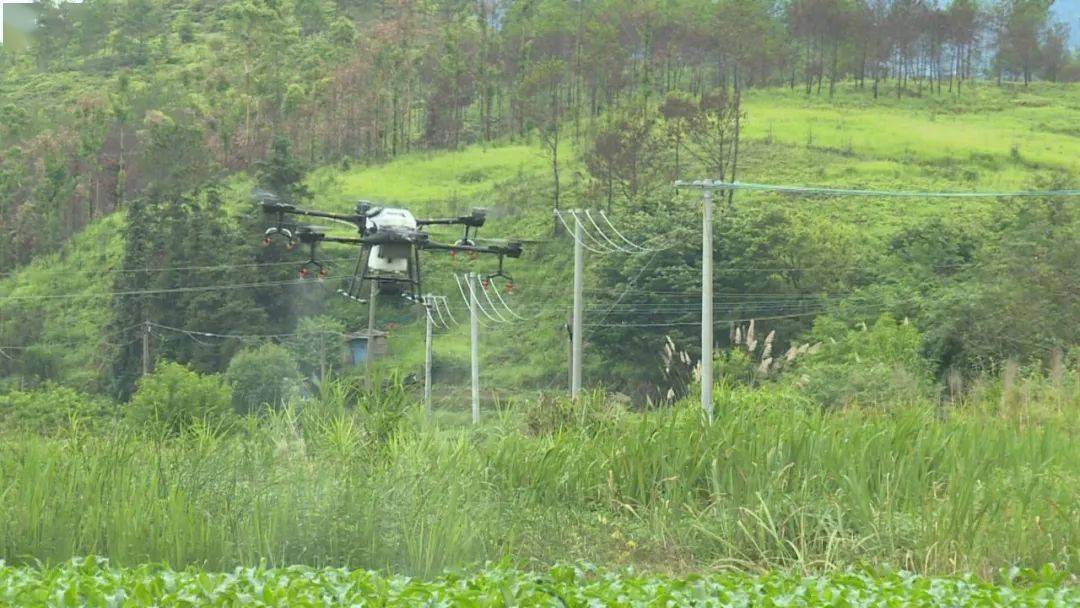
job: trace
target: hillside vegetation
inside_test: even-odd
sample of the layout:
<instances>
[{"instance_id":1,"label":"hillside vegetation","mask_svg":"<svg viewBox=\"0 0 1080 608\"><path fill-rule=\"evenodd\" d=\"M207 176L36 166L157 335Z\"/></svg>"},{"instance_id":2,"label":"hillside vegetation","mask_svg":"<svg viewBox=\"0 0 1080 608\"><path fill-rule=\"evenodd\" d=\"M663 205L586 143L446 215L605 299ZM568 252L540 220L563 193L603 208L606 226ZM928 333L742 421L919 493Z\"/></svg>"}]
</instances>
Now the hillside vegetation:
<instances>
[{"instance_id":1,"label":"hillside vegetation","mask_svg":"<svg viewBox=\"0 0 1080 608\"><path fill-rule=\"evenodd\" d=\"M1080 88L1076 60L1044 1L791 1L412 2L293 0L90 0L43 7L33 45L0 49L0 601L53 597L71 606L99 601L244 603L255 588L268 605L310 600L331 585L336 598L458 600L465 591L496 605L558 593L578 603L727 598L794 604L815 593L862 602L1073 601L1080 533L1080 209L1078 197L1045 192L1080 188ZM481 243L522 240L525 253L485 290L480 332L481 419L471 421L468 313L459 284L462 274L494 272L495 259L422 251L424 291L447 297L434 338L434 404L421 405L425 313L406 299L380 293L374 315L390 349L369 368L346 362L349 334L367 328L369 307L338 294L352 276L357 250L338 242L319 245L325 278L298 272L311 252L262 238L273 220L255 202L268 192L297 205L348 213L362 200L436 217L488 209ZM701 180L929 193L903 197L747 191L716 196L714 272L716 407L713 421L700 412L701 195L675 181ZM581 208L612 223L586 224L583 396L566 396L574 240L566 229ZM934 192L1043 191L1025 198L940 198ZM454 243L458 229L431 226L432 241ZM318 219L332 234L355 234L352 227Z\"/></svg>"}]
</instances>

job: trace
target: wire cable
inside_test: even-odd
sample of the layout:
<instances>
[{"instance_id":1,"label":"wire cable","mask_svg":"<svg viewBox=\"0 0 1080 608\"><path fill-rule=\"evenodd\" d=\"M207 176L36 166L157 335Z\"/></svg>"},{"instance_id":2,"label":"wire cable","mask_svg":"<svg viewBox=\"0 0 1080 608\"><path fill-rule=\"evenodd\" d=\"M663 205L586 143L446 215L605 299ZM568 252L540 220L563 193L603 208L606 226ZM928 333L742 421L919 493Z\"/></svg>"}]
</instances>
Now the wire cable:
<instances>
[{"instance_id":1,"label":"wire cable","mask_svg":"<svg viewBox=\"0 0 1080 608\"><path fill-rule=\"evenodd\" d=\"M580 210L575 209L569 212L575 220L575 226L580 225L582 230L582 234L586 236L595 246L610 253L614 252L627 253L633 253L633 251L627 250L614 244L610 245L606 245L589 230L584 221L580 219Z\"/></svg>"},{"instance_id":2,"label":"wire cable","mask_svg":"<svg viewBox=\"0 0 1080 608\"><path fill-rule=\"evenodd\" d=\"M438 302L444 297L442 296L429 295L430 300L433 305L443 327L449 329L450 326L443 314Z\"/></svg>"},{"instance_id":3,"label":"wire cable","mask_svg":"<svg viewBox=\"0 0 1080 608\"><path fill-rule=\"evenodd\" d=\"M457 273L454 273L454 277L465 304L466 308L470 315L475 315L473 308L473 301L466 294L463 286L459 278ZM477 316L476 318L481 326L488 327L488 324ZM479 305L479 301L477 298L475 302L480 310L484 310ZM466 281L470 280L466 275Z\"/></svg>"},{"instance_id":4,"label":"wire cable","mask_svg":"<svg viewBox=\"0 0 1080 608\"><path fill-rule=\"evenodd\" d=\"M492 288L497 298L506 310L508 314L517 319L523 321L533 320L539 317L539 314L529 318L527 318L519 314L510 308L498 289Z\"/></svg>"},{"instance_id":5,"label":"wire cable","mask_svg":"<svg viewBox=\"0 0 1080 608\"><path fill-rule=\"evenodd\" d=\"M730 182L706 180L686 181L679 180L675 184L676 189L681 188L727 191L735 190L772 192L785 194L802 195L880 197L921 198L1019 198L1042 197L1080 197L1080 189L1064 189L1037 191L1033 190L1011 191L936 191L878 190L819 187L764 184L741 182Z\"/></svg>"},{"instance_id":6,"label":"wire cable","mask_svg":"<svg viewBox=\"0 0 1080 608\"><path fill-rule=\"evenodd\" d=\"M611 313L614 308L622 301L640 278L656 256L658 252L654 251L641 267L638 272L628 284L621 294L612 305L604 314L600 321L601 322L605 321Z\"/></svg>"},{"instance_id":7,"label":"wire cable","mask_svg":"<svg viewBox=\"0 0 1080 608\"><path fill-rule=\"evenodd\" d=\"M624 236L614 225L603 210L600 210L599 213L601 217L607 224L616 236L633 248L643 252L653 251L656 248L648 248L640 246ZM592 219L588 209L586 211L587 216Z\"/></svg>"},{"instance_id":8,"label":"wire cable","mask_svg":"<svg viewBox=\"0 0 1080 608\"><path fill-rule=\"evenodd\" d=\"M124 296L157 295L180 293L215 291L222 291L306 284L320 284L324 281L347 278L347 275L331 275L317 279L297 279L251 283L246 283L149 289L94 293L83 293L28 295L10 295L0 296L0 301L31 301L44 300L94 298L108 298Z\"/></svg>"},{"instance_id":9,"label":"wire cable","mask_svg":"<svg viewBox=\"0 0 1080 608\"><path fill-rule=\"evenodd\" d=\"M485 298L489 304L493 313L500 319L500 322L509 323L510 321L503 316L497 309L489 293L488 285L485 285L485 281L480 282L481 291L483 291Z\"/></svg>"},{"instance_id":10,"label":"wire cable","mask_svg":"<svg viewBox=\"0 0 1080 608\"><path fill-rule=\"evenodd\" d=\"M442 329L446 329L446 326L439 322L437 322L431 312L431 306L433 305L433 301L429 299L425 299L424 306L425 311L427 320L431 322L432 326Z\"/></svg>"},{"instance_id":11,"label":"wire cable","mask_svg":"<svg viewBox=\"0 0 1080 608\"><path fill-rule=\"evenodd\" d=\"M437 301L441 301L445 309L448 316L455 326L460 326L460 324L453 315L450 307L449 302L446 296L439 296Z\"/></svg>"},{"instance_id":12,"label":"wire cable","mask_svg":"<svg viewBox=\"0 0 1080 608\"><path fill-rule=\"evenodd\" d=\"M555 210L556 216L564 227L574 240L577 243L587 250L598 255L605 255L613 252L609 250L605 249L596 249L590 246L577 237L576 233L565 220L559 210Z\"/></svg>"},{"instance_id":13,"label":"wire cable","mask_svg":"<svg viewBox=\"0 0 1080 608\"><path fill-rule=\"evenodd\" d=\"M624 248L610 239L593 219L587 208L585 212L586 217L603 240L607 242L610 247L622 253L631 254L637 252L633 250ZM574 211L573 214L577 222L580 222L578 211ZM583 228L583 232L587 232L587 228Z\"/></svg>"},{"instance_id":14,"label":"wire cable","mask_svg":"<svg viewBox=\"0 0 1080 608\"><path fill-rule=\"evenodd\" d=\"M185 329L165 325L154 322L145 323L151 327L169 331L197 336L227 339L265 339L294 337L300 335L326 335L344 337L348 337L347 333L330 330L320 330L312 332L299 332L264 334L227 334L212 332Z\"/></svg>"}]
</instances>

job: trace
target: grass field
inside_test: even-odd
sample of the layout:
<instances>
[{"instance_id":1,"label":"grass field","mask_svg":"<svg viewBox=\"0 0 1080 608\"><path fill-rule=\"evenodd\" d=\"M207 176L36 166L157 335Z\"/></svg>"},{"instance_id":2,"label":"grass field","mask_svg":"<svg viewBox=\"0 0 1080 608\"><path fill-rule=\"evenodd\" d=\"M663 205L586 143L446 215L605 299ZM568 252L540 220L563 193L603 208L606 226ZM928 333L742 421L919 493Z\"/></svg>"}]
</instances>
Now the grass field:
<instances>
[{"instance_id":1,"label":"grass field","mask_svg":"<svg viewBox=\"0 0 1080 608\"><path fill-rule=\"evenodd\" d=\"M396 413L370 405L344 410L340 393L302 404L262 422L251 420L229 435L197 431L175 439L80 431L78 425L51 438L7 433L0 449L0 558L12 563L60 563L76 555L102 555L123 566L160 562L227 570L238 564L346 566L431 576L449 568L494 561L531 569L572 560L679 573L718 568L775 568L827 572L868 563L936 575L973 573L989 578L1010 565L1078 572L1073 549L1080 542L1079 481L1075 386L1070 382L1056 398L998 413L995 393L944 420L932 405L826 414L793 391L741 389L720 392L717 422L708 427L692 404L646 414L625 412L599 398L576 407L550 399L520 403L514 410L486 411L484 426L463 428L444 416L432 423L418 410Z\"/></svg>"}]
</instances>

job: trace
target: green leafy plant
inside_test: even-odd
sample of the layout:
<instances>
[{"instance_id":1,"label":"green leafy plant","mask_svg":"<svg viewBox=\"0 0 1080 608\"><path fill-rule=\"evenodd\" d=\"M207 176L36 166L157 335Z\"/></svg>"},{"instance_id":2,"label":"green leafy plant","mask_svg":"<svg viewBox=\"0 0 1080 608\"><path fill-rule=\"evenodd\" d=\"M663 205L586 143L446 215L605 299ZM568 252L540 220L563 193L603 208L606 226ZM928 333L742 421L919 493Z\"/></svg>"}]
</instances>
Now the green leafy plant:
<instances>
[{"instance_id":1,"label":"green leafy plant","mask_svg":"<svg viewBox=\"0 0 1080 608\"><path fill-rule=\"evenodd\" d=\"M257 348L239 351L230 361L225 377L232 389L232 398L236 411L241 414L255 413L264 408L276 409L282 407L298 390L301 382L299 369L291 353L283 347L271 343L267 343Z\"/></svg>"},{"instance_id":2,"label":"green leafy plant","mask_svg":"<svg viewBox=\"0 0 1080 608\"><path fill-rule=\"evenodd\" d=\"M200 422L212 425L228 422L232 414L232 390L220 375L201 375L178 363L162 362L153 373L139 380L135 394L127 407L127 417L134 429L151 429L168 434L177 434Z\"/></svg>"}]
</instances>

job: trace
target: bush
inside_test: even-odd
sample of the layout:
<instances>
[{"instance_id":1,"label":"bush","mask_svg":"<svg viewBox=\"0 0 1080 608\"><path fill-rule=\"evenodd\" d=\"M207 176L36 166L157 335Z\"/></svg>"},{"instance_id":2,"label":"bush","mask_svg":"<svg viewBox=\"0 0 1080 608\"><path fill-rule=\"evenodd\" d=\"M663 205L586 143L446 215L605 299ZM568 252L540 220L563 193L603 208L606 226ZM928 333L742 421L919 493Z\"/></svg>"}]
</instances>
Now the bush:
<instances>
[{"instance_id":1,"label":"bush","mask_svg":"<svg viewBox=\"0 0 1080 608\"><path fill-rule=\"evenodd\" d=\"M86 395L67 387L48 383L39 389L31 391L14 391L0 396L0 430L33 433L47 435L66 429L79 428L89 430L99 429L111 425L115 420L118 409L115 404L104 398Z\"/></svg>"},{"instance_id":2,"label":"bush","mask_svg":"<svg viewBox=\"0 0 1080 608\"><path fill-rule=\"evenodd\" d=\"M233 390L233 404L237 412L243 414L254 413L265 407L279 408L296 392L301 380L301 375L294 359L288 351L277 345L269 343L257 348L240 351L231 360L225 376Z\"/></svg>"},{"instance_id":3,"label":"bush","mask_svg":"<svg viewBox=\"0 0 1080 608\"><path fill-rule=\"evenodd\" d=\"M163 362L153 373L139 380L136 391L128 407L127 418L137 429L149 428L169 434L177 434L199 422L215 426L227 422L232 414L232 389L219 374L201 375L178 363Z\"/></svg>"},{"instance_id":4,"label":"bush","mask_svg":"<svg viewBox=\"0 0 1080 608\"><path fill-rule=\"evenodd\" d=\"M588 392L584 392L579 400L575 401L567 396L542 394L537 399L528 401L524 409L524 417L526 428L529 434L539 436L557 434L564 431L583 430L588 433L594 433L616 422L626 411L625 404L600 389Z\"/></svg>"},{"instance_id":5,"label":"bush","mask_svg":"<svg viewBox=\"0 0 1080 608\"><path fill-rule=\"evenodd\" d=\"M930 363L921 354L923 339L919 331L908 322L898 322L886 314L879 318L873 326L853 329L834 319L822 318L816 322L810 339L823 345L819 353L798 360L789 379L810 398L823 405L834 407L856 404L874 405L890 403L909 403L930 397L933 393Z\"/></svg>"}]
</instances>

